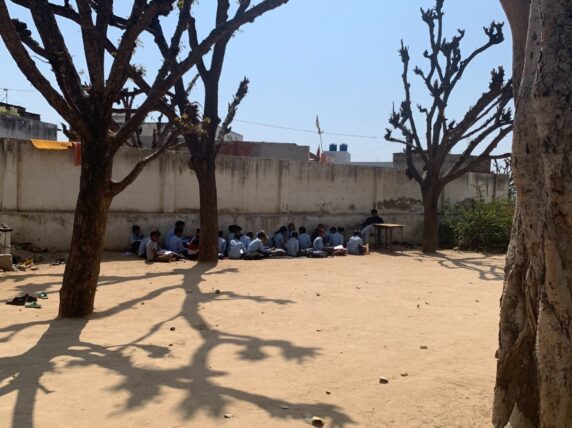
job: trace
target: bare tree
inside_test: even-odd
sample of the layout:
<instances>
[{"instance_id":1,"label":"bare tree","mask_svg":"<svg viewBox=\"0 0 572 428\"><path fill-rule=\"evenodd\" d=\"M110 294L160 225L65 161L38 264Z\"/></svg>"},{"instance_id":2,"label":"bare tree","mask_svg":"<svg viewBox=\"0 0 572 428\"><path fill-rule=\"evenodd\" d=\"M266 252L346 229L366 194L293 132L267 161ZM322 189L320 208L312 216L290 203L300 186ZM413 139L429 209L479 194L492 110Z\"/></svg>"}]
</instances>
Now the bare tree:
<instances>
[{"instance_id":1,"label":"bare tree","mask_svg":"<svg viewBox=\"0 0 572 428\"><path fill-rule=\"evenodd\" d=\"M34 27L41 40L36 40L27 24L11 18L10 12L5 0L0 0L0 34L8 50L23 74L70 126L70 132L82 142L82 159L79 195L76 208L71 246L61 288L59 317L83 317L92 314L110 204L114 197L132 183L147 164L159 156L175 138L176 132L168 132L160 149L141 161L120 182L112 179L113 159L119 148L132 139L148 114L155 110L163 112L170 107L163 102L164 95L221 39L229 37L244 24L252 21L264 13L285 3L289 0L264 0L250 7L250 1L239 1L249 5L240 16L219 22L207 37L192 49L183 50L180 41L188 26L190 14L183 13L182 3L189 3L189 10L196 1L154 0L133 0L128 16L120 17L114 13L114 0L76 0L74 5L66 0L63 5L43 0L13 0L12 3L25 7L30 11ZM144 99L127 121L119 126L113 119L113 106L120 98L130 79L137 84L145 86L140 72L132 61L138 38L152 26L161 26L161 18L178 11L177 23L168 44L169 54L158 70L154 81L147 85ZM84 54L90 81L84 85L66 43L66 39L56 17L66 19L78 25L81 30ZM35 57L50 64L57 87L39 70ZM112 42L108 31L120 21L125 23L118 43Z\"/></svg>"},{"instance_id":2,"label":"bare tree","mask_svg":"<svg viewBox=\"0 0 572 428\"><path fill-rule=\"evenodd\" d=\"M201 113L199 105L190 98L190 90L193 85L186 86L182 78L178 81L170 98L170 104L176 107L169 113L169 121L176 122L191 155L189 166L195 173L199 184L200 206L200 221L201 235L199 253L199 260L205 262L216 262L218 258L218 208L216 178L216 158L226 135L231 131L231 125L239 105L248 92L248 81L245 77L240 84L234 99L229 105L227 115L223 122L219 116L219 87L227 46L231 39L231 34L218 40L214 45L209 65L202 59L197 62L198 75L204 86L204 99ZM189 14L187 34L188 42L192 49L198 48L199 42L195 20L190 15L189 1L182 4L182 13ZM228 20L231 9L230 0L218 1L215 25L220 25ZM167 42L160 30L155 29L155 41L166 60L169 54ZM237 19L244 15L250 6L250 0L238 2L233 19Z\"/></svg>"},{"instance_id":3,"label":"bare tree","mask_svg":"<svg viewBox=\"0 0 572 428\"><path fill-rule=\"evenodd\" d=\"M513 428L570 426L572 419L572 249L572 159L570 152L572 137L572 32L572 0L501 0L510 22L513 35L513 66L516 112L512 154L514 179L517 193L517 205L505 271L506 275L501 302L497 372L493 413L494 426L500 428L510 423Z\"/></svg>"},{"instance_id":4,"label":"bare tree","mask_svg":"<svg viewBox=\"0 0 572 428\"><path fill-rule=\"evenodd\" d=\"M488 90L482 94L460 121L451 120L447 115L447 108L456 87L468 68L475 59L492 47L504 41L503 24L494 22L484 29L488 41L466 57L462 56L460 45L466 33L462 29L448 41L443 34L444 0L437 0L434 8L421 10L422 18L429 30L430 48L423 53L429 64L427 71L415 66L413 71L421 79L433 100L430 106L417 105L418 115L412 108L411 84L409 78L410 57L408 49L403 43L399 52L403 65L402 79L405 91L405 98L398 111L394 109L389 121L392 129L387 129L386 140L405 145L408 175L420 184L424 208L423 252L434 253L438 245L438 205L439 197L445 185L462 176L485 160L493 158L492 154L499 144L512 130L512 116L509 106L512 96L512 82L505 80L505 73L502 67L492 71ZM448 155L461 148L461 156L451 167L445 168ZM394 136L393 131L399 132L400 136ZM418 127L418 121L424 125Z\"/></svg>"}]
</instances>

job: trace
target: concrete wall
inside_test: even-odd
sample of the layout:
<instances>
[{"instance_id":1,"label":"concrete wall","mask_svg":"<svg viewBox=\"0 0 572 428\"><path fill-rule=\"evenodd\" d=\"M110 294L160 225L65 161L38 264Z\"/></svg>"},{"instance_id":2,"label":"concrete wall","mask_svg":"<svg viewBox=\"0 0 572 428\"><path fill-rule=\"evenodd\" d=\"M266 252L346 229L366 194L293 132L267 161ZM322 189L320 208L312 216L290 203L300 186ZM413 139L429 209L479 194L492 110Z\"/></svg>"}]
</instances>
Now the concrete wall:
<instances>
[{"instance_id":1,"label":"concrete wall","mask_svg":"<svg viewBox=\"0 0 572 428\"><path fill-rule=\"evenodd\" d=\"M347 233L361 223L373 207L377 207L386 221L407 224L405 239L418 242L421 233L423 209L418 184L406 179L402 171L386 168L359 167L348 165L323 165L314 163L220 156L217 165L218 190L221 228L233 223L241 224L245 231L267 230L272 231L289 222L313 228L318 223L346 227ZM28 141L0 140L0 221L14 227L14 242L30 242L53 249L66 249L70 240L80 172L80 168L74 166L72 151L54 151L36 150ZM148 167L130 187L113 201L106 239L107 248L114 249L125 248L131 225L137 222L145 232L156 227L165 232L179 218L184 219L190 229L197 227L199 202L197 180L187 166L188 155L183 152L170 152ZM506 177L472 173L447 186L441 200L454 203L477 197L478 187L487 200L507 195ZM136 162L150 152L144 150L121 149L116 156L114 174L117 179L125 175Z\"/></svg>"},{"instance_id":2,"label":"concrete wall","mask_svg":"<svg viewBox=\"0 0 572 428\"><path fill-rule=\"evenodd\" d=\"M10 114L0 114L0 138L29 139L34 139L57 140L57 125L46 123L33 119Z\"/></svg>"}]
</instances>

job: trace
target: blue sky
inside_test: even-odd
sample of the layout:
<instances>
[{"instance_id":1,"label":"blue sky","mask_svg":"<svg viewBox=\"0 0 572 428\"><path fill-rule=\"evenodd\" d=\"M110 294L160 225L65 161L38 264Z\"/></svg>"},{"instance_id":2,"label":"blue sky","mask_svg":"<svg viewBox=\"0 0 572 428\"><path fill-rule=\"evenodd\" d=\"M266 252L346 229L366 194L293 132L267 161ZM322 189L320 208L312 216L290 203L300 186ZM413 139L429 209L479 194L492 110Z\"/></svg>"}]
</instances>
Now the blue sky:
<instances>
[{"instance_id":1,"label":"blue sky","mask_svg":"<svg viewBox=\"0 0 572 428\"><path fill-rule=\"evenodd\" d=\"M264 16L254 23L246 26L232 40L227 54L219 99L224 110L244 75L251 80L250 93L239 109L238 120L314 131L315 116L319 114L322 127L327 132L378 137L368 138L325 136L324 143L348 144L354 160L383 161L391 159L391 153L402 150L401 146L385 142L383 137L393 102L399 103L404 95L400 75L402 66L397 53L401 38L409 46L413 65L425 65L422 53L428 45L427 28L420 18L419 7L431 7L434 0L353 0L291 0L287 5ZM471 2L464 0L447 0L445 4L447 34L453 35L458 27L467 30L462 51L467 53L487 40L482 28L493 20L504 21L504 14L498 0ZM510 30L505 26L506 41L503 45L494 47L477 60L464 78L450 107L449 118L460 117L487 87L490 70L500 64L510 71L511 57ZM310 146L314 152L320 142L316 134L261 126L237 121L232 128L252 141L290 142ZM62 120L36 92L9 91L9 102L25 106L31 111L41 113L44 120L58 123ZM4 46L0 43L3 70L0 79L0 88L27 89L32 88L8 56ZM159 61L150 39L144 39L142 47L138 50L136 60L151 72ZM81 39L76 27L66 26L69 43L81 69ZM204 34L210 27L212 2L202 1L196 15ZM413 77L413 102L427 100L422 86ZM20 10L13 8L15 15L24 18ZM499 151L506 151L509 146L508 140ZM0 101L6 94L0 90Z\"/></svg>"}]
</instances>

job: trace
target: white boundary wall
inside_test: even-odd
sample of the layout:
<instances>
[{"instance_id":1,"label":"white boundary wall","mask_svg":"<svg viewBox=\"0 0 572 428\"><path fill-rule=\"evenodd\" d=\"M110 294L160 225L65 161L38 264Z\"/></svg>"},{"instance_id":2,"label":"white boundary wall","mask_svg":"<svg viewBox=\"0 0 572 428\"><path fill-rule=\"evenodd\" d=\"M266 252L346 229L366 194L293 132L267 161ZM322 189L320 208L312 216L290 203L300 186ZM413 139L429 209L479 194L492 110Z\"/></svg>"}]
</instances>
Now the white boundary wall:
<instances>
[{"instance_id":1,"label":"white boundary wall","mask_svg":"<svg viewBox=\"0 0 572 428\"><path fill-rule=\"evenodd\" d=\"M221 228L233 223L242 224L244 231L273 230L289 222L313 228L319 223L345 227L347 234L363 221L374 206L387 221L407 224L405 239L418 243L422 229L422 203L418 183L406 178L403 170L345 165L323 165L314 163L220 156L217 162L219 217ZM13 242L32 242L38 246L61 250L67 249L71 238L73 216L79 183L80 168L73 165L73 150L55 151L35 149L28 140L0 140L0 221L14 228ZM186 220L189 231L198 226L198 185L193 173L187 166L188 154L184 152L169 152L146 168L139 178L113 201L106 237L106 248L120 249L126 246L132 224L139 224L145 234L153 227L165 231L178 219ZM455 203L478 197L479 192L488 200L507 196L508 178L491 174L471 173L448 185L442 194L441 203ZM126 149L119 150L115 159L114 176L119 179L126 174L137 161L149 154L148 150Z\"/></svg>"}]
</instances>

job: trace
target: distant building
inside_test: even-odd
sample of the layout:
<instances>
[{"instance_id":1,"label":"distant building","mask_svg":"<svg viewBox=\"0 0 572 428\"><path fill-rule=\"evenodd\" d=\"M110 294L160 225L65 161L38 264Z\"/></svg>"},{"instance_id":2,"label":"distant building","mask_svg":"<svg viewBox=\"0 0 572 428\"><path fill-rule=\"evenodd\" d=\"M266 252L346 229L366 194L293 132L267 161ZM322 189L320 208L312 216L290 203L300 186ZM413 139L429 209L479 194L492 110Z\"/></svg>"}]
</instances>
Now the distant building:
<instances>
[{"instance_id":1,"label":"distant building","mask_svg":"<svg viewBox=\"0 0 572 428\"><path fill-rule=\"evenodd\" d=\"M341 144L338 152L337 144L329 144L329 150L324 152L323 154L331 163L338 164L351 164L351 155L348 151L348 147L347 144Z\"/></svg>"},{"instance_id":2,"label":"distant building","mask_svg":"<svg viewBox=\"0 0 572 428\"><path fill-rule=\"evenodd\" d=\"M233 141L231 142L226 142L222 145L219 154L229 156L252 157L279 160L302 161L308 161L310 156L310 151L309 146L300 146L296 144L288 143L255 142L245 141Z\"/></svg>"},{"instance_id":3,"label":"distant building","mask_svg":"<svg viewBox=\"0 0 572 428\"><path fill-rule=\"evenodd\" d=\"M57 140L57 125L49 123L42 122L39 114L30 113L23 107L4 103L0 103L0 138L7 138L27 140L32 139Z\"/></svg>"},{"instance_id":4,"label":"distant building","mask_svg":"<svg viewBox=\"0 0 572 428\"><path fill-rule=\"evenodd\" d=\"M146 122L140 125L141 134L140 138L142 146L146 148L151 148L153 143L153 138L154 134L157 130L158 126L158 122ZM225 136L224 141L241 141L245 138L241 134L231 131ZM114 114L114 120L118 123L124 123L124 114ZM178 140L182 142L183 138L178 136ZM186 147L182 147L181 150L186 150ZM220 128L218 128L217 133L220 132ZM165 124L161 125L165 127Z\"/></svg>"}]
</instances>

